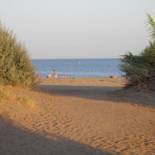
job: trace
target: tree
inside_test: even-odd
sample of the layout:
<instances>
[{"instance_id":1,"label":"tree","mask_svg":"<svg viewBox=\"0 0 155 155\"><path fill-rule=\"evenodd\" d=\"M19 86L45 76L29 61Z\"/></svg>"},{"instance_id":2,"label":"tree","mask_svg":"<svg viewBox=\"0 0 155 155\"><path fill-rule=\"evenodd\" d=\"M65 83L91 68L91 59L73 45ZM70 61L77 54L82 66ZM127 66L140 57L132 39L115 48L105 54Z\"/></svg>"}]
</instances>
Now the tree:
<instances>
[{"instance_id":1,"label":"tree","mask_svg":"<svg viewBox=\"0 0 155 155\"><path fill-rule=\"evenodd\" d=\"M152 41L150 41L149 46L144 49L141 53L137 55L133 55L131 52L123 56L122 61L123 62L121 68L123 72L124 72L128 82L127 83L127 87L134 86L140 88L144 88L155 89L155 22L154 18L150 15L146 15L148 16L148 22L150 27L151 37Z\"/></svg>"},{"instance_id":2,"label":"tree","mask_svg":"<svg viewBox=\"0 0 155 155\"><path fill-rule=\"evenodd\" d=\"M155 20L152 16L148 14L147 16L148 18L148 22L150 26L150 33L153 40L155 41Z\"/></svg>"}]
</instances>

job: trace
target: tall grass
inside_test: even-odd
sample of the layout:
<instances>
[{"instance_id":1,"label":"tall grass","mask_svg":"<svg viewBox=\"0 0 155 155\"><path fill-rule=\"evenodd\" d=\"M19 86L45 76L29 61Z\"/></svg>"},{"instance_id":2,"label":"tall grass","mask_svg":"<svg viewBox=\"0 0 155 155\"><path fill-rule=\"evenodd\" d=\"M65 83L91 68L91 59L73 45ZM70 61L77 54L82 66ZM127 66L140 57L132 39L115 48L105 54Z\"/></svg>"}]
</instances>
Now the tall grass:
<instances>
[{"instance_id":1,"label":"tall grass","mask_svg":"<svg viewBox=\"0 0 155 155\"><path fill-rule=\"evenodd\" d=\"M16 85L27 86L31 86L34 84L35 76L34 69L31 63L31 61L28 55L27 56L27 51L25 47L19 42L17 40L15 36L12 31L8 30L6 27L1 24L0 25L0 84Z\"/></svg>"},{"instance_id":2,"label":"tall grass","mask_svg":"<svg viewBox=\"0 0 155 155\"><path fill-rule=\"evenodd\" d=\"M123 56L122 61L123 63L121 67L122 71L125 72L126 77L128 81L127 86L127 87L134 86L138 87L139 88L147 88L155 90L155 21L153 17L149 15L148 16L148 21L150 28L152 42L151 40L149 46L144 49L141 53L137 55L133 55L132 53L129 53Z\"/></svg>"}]
</instances>

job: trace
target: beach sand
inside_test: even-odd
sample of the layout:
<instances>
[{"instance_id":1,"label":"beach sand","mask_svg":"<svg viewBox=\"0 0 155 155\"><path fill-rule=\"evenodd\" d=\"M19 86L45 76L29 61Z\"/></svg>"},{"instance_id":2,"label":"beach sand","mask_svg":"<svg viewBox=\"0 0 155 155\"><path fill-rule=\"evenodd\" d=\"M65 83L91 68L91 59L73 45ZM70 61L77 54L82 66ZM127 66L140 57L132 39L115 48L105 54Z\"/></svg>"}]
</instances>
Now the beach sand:
<instances>
[{"instance_id":1,"label":"beach sand","mask_svg":"<svg viewBox=\"0 0 155 155\"><path fill-rule=\"evenodd\" d=\"M45 80L41 83L33 90L25 90L21 88L5 87L6 90L9 96L0 101L1 108L0 109L0 155L113 155L117 154L124 155L155 155L155 93L151 92L140 92L132 90L124 90L121 88L125 85L125 80L121 78L79 78L71 79L68 78L64 79Z\"/></svg>"}]
</instances>

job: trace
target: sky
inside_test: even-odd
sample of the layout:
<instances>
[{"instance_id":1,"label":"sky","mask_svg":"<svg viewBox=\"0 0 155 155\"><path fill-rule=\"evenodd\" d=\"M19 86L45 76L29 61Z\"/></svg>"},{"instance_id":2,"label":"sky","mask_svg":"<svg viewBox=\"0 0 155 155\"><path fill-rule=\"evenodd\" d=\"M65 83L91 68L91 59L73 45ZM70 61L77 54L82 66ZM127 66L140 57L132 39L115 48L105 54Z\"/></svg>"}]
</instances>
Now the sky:
<instances>
[{"instance_id":1,"label":"sky","mask_svg":"<svg viewBox=\"0 0 155 155\"><path fill-rule=\"evenodd\" d=\"M149 13L155 16L155 0L0 0L0 21L15 33L17 38L26 46L30 56L37 59L42 58L82 58L112 58L119 57L127 52L132 51L136 54L143 49L148 43L149 37L146 13Z\"/></svg>"}]
</instances>

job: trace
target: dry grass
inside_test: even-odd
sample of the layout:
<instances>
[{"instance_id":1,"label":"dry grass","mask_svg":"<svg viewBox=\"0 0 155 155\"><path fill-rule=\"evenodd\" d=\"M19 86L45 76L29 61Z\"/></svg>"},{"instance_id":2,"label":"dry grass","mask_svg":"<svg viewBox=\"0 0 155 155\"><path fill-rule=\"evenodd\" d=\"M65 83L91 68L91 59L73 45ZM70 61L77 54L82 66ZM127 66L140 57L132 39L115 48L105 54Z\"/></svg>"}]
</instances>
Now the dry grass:
<instances>
[{"instance_id":1,"label":"dry grass","mask_svg":"<svg viewBox=\"0 0 155 155\"><path fill-rule=\"evenodd\" d=\"M8 100L10 97L9 92L5 87L1 86L0 87L0 102L5 101L3 100Z\"/></svg>"},{"instance_id":2,"label":"dry grass","mask_svg":"<svg viewBox=\"0 0 155 155\"><path fill-rule=\"evenodd\" d=\"M15 104L21 105L28 108L34 108L36 104L35 100L33 98L26 95L21 94L17 94L19 93L15 91L16 89L15 87L9 86L0 86L0 103L5 103L3 102L10 104L11 104L10 101L11 101Z\"/></svg>"},{"instance_id":3,"label":"dry grass","mask_svg":"<svg viewBox=\"0 0 155 155\"><path fill-rule=\"evenodd\" d=\"M16 99L16 101L20 104L21 104L26 107L30 108L34 108L36 104L35 100L28 96L18 96Z\"/></svg>"}]
</instances>

